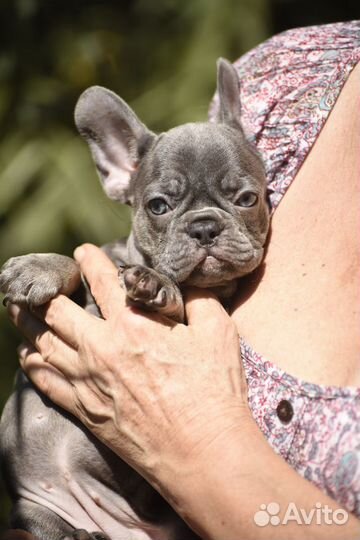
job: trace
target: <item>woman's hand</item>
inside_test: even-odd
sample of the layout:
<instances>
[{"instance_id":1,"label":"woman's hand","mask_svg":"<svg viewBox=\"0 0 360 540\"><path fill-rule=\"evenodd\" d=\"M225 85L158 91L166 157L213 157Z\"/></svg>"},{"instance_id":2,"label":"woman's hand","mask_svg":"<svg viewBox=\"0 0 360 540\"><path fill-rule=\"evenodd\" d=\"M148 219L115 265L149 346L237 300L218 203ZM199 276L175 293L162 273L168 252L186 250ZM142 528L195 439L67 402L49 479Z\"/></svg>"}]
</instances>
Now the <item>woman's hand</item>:
<instances>
[{"instance_id":1,"label":"woman's hand","mask_svg":"<svg viewBox=\"0 0 360 540\"><path fill-rule=\"evenodd\" d=\"M244 376L241 368L238 337L235 326L216 299L205 291L189 293L186 305L188 326L174 323L156 314L146 314L126 306L124 293L119 286L116 269L103 253L93 246L87 245L75 253L105 320L91 316L65 296L57 297L34 315L14 305L8 307L12 319L30 342L21 348L21 362L24 369L37 386L52 400L75 415L98 437L150 481L199 535L208 540L250 538L254 540L320 538L359 539L359 521L351 516L344 527L319 526L315 524L304 528L293 522L281 528L258 528L252 518L264 502L275 501L284 509L291 501L308 512L320 502L334 509L338 505L312 484L297 474L269 445L253 420L247 406Z\"/></svg>"},{"instance_id":2,"label":"woman's hand","mask_svg":"<svg viewBox=\"0 0 360 540\"><path fill-rule=\"evenodd\" d=\"M187 295L186 310L189 325L178 324L156 314L151 314L126 306L124 293L119 284L116 268L102 251L90 244L77 249L75 255L104 318L100 319L88 314L80 307L64 296L59 296L33 314L15 305L7 306L13 321L30 342L20 347L21 365L34 384L54 402L79 418L97 437L156 485L164 469L170 474L177 465L194 467L206 448L225 431L239 428L243 419L248 415L244 378L241 367L238 334L234 324L215 297L205 291L192 291Z\"/></svg>"}]
</instances>

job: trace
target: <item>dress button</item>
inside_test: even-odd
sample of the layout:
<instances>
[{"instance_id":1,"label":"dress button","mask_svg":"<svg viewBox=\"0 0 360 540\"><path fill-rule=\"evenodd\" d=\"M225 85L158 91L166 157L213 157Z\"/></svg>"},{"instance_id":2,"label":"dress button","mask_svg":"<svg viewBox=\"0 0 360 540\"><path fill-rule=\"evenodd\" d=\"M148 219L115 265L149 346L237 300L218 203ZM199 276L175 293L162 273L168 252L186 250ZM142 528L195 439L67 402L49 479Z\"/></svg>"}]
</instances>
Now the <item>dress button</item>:
<instances>
[{"instance_id":1,"label":"dress button","mask_svg":"<svg viewBox=\"0 0 360 540\"><path fill-rule=\"evenodd\" d=\"M281 422L286 424L290 422L293 417L294 413L294 411L290 401L284 399L280 401L276 409L277 415Z\"/></svg>"}]
</instances>

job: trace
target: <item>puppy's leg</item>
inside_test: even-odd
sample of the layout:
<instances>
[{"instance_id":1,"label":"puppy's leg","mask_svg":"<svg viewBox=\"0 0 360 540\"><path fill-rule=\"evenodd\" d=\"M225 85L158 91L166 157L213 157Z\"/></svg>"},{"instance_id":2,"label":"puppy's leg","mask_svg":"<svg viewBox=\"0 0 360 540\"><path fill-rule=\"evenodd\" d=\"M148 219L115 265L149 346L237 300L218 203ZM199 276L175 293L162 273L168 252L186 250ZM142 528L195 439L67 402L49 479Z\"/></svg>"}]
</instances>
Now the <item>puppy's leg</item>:
<instances>
[{"instance_id":1,"label":"puppy's leg","mask_svg":"<svg viewBox=\"0 0 360 540\"><path fill-rule=\"evenodd\" d=\"M129 302L140 307L159 312L177 321L184 322L184 306L182 296L179 288L170 278L152 269L139 265L127 266L120 268L119 273L120 283L126 291Z\"/></svg>"},{"instance_id":2,"label":"puppy's leg","mask_svg":"<svg viewBox=\"0 0 360 540\"><path fill-rule=\"evenodd\" d=\"M103 533L99 532L94 532L90 533L83 529L78 529L73 531L70 535L67 535L62 538L62 540L110 540L108 536Z\"/></svg>"},{"instance_id":3,"label":"puppy's leg","mask_svg":"<svg viewBox=\"0 0 360 540\"><path fill-rule=\"evenodd\" d=\"M36 537L36 540L109 540L106 534L99 532L94 532L90 533L82 529L75 530L61 518L49 509L36 503L20 498L14 506L11 517L11 524L13 528L22 529L31 533Z\"/></svg>"},{"instance_id":4,"label":"puppy's leg","mask_svg":"<svg viewBox=\"0 0 360 540\"><path fill-rule=\"evenodd\" d=\"M12 511L10 520L12 528L17 529L22 529L31 533L39 540L60 540L65 536L72 534L74 529L52 511L45 507L31 501L23 499L19 499L15 504Z\"/></svg>"},{"instance_id":5,"label":"puppy's leg","mask_svg":"<svg viewBox=\"0 0 360 540\"><path fill-rule=\"evenodd\" d=\"M8 301L14 303L26 304L31 307L41 305L50 300L59 293L69 296L79 287L81 280L79 268L75 261L69 257L50 253L51 254L31 254L12 258L8 260L2 268L0 274L0 291L5 293L4 303Z\"/></svg>"}]
</instances>

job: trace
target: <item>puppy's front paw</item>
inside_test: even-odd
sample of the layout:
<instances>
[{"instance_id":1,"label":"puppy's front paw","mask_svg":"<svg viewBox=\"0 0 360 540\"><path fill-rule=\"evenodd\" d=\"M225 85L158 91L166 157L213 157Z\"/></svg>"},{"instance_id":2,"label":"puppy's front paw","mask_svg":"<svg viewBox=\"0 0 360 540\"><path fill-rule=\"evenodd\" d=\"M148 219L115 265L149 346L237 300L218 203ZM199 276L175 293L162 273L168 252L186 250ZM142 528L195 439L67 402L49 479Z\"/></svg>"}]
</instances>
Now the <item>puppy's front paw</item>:
<instances>
[{"instance_id":1,"label":"puppy's front paw","mask_svg":"<svg viewBox=\"0 0 360 540\"><path fill-rule=\"evenodd\" d=\"M119 275L120 281L131 303L147 308L154 311L158 311L174 319L183 321L184 315L184 311L182 297L178 288L168 277L161 274L152 269L139 265L129 266L119 269Z\"/></svg>"},{"instance_id":2,"label":"puppy's front paw","mask_svg":"<svg viewBox=\"0 0 360 540\"><path fill-rule=\"evenodd\" d=\"M125 269L120 269L119 274L120 279L130 299L136 302L157 308L161 308L165 306L167 302L167 292L161 279L161 276L153 270L143 266L137 265L135 266L125 267Z\"/></svg>"},{"instance_id":3,"label":"puppy's front paw","mask_svg":"<svg viewBox=\"0 0 360 540\"><path fill-rule=\"evenodd\" d=\"M68 534L61 539L64 540L110 540L108 536L105 534L101 532L94 532L90 533L88 532L84 529L76 529L70 534Z\"/></svg>"},{"instance_id":4,"label":"puppy's front paw","mask_svg":"<svg viewBox=\"0 0 360 540\"><path fill-rule=\"evenodd\" d=\"M56 296L60 292L67 294L72 292L76 289L80 282L80 274L76 263L68 257L54 254L30 254L9 259L2 268L0 274L0 292L5 293L4 304L9 301L13 303L26 304L30 306L38 306L47 302Z\"/></svg>"}]
</instances>

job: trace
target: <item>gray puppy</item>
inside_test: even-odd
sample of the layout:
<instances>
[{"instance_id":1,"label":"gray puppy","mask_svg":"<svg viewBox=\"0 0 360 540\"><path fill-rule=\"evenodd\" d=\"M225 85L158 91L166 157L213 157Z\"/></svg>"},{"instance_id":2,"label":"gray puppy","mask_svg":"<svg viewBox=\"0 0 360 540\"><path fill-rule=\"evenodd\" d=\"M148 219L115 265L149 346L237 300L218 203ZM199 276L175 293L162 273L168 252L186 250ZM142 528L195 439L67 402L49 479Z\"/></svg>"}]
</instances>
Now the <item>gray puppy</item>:
<instances>
[{"instance_id":1,"label":"gray puppy","mask_svg":"<svg viewBox=\"0 0 360 540\"><path fill-rule=\"evenodd\" d=\"M75 113L76 126L89 145L106 193L109 197L133 205L133 230L126 243L117 242L103 248L121 268L120 280L130 302L161 313L178 321L184 321L184 307L180 288L186 284L213 289L221 299L230 298L235 292L237 279L255 269L261 263L269 222L264 168L258 153L246 139L240 121L239 83L235 69L226 60L218 60L219 113L216 123L191 123L177 127L157 136L145 127L126 103L108 89L93 87L84 92L78 102ZM19 378L16 390L5 407L1 422L1 451L6 479L14 502L11 525L31 532L42 540L78 539L91 540L109 537L115 540L189 540L198 538L148 483L87 431L76 420L49 402L22 374ZM32 254L10 259L4 266L0 275L0 288L8 301L34 306L43 304L59 293L70 295L80 286L81 278L77 264L70 258L54 254ZM86 309L97 310L88 293Z\"/></svg>"}]
</instances>

